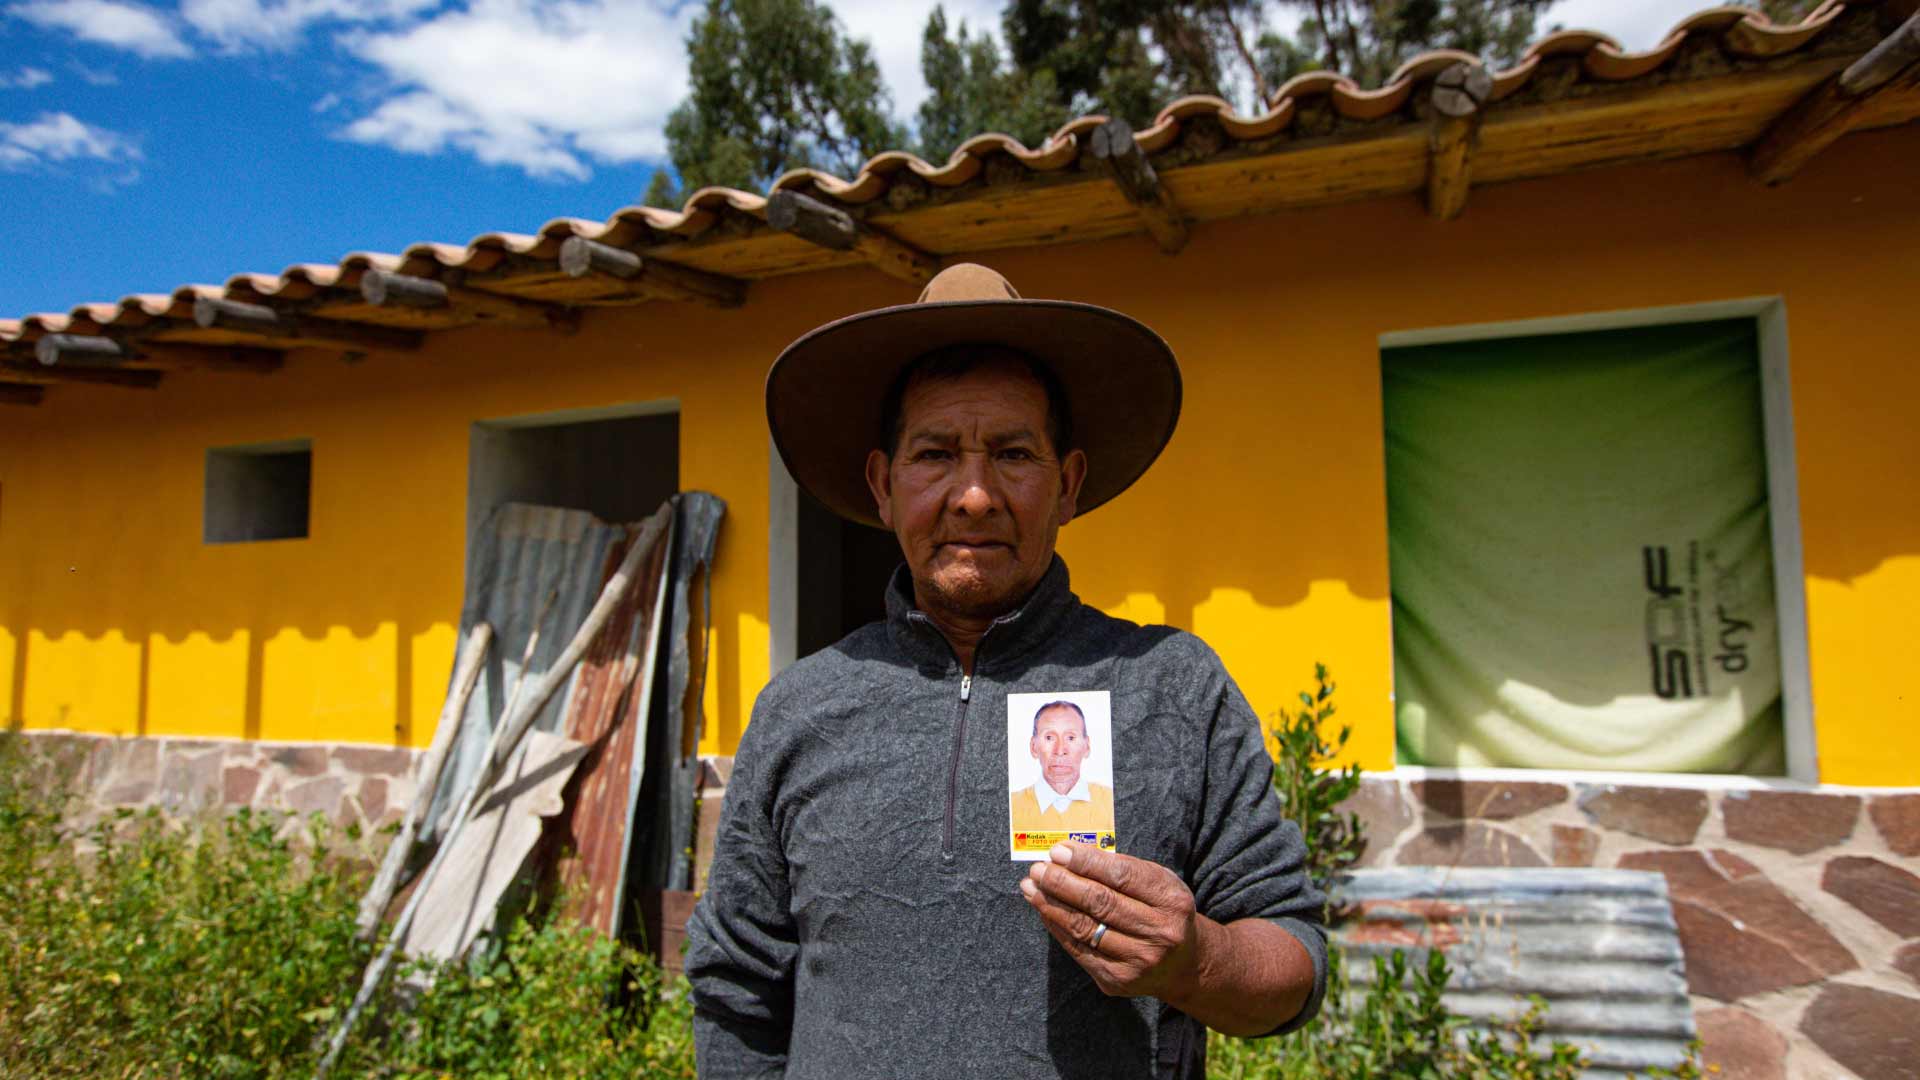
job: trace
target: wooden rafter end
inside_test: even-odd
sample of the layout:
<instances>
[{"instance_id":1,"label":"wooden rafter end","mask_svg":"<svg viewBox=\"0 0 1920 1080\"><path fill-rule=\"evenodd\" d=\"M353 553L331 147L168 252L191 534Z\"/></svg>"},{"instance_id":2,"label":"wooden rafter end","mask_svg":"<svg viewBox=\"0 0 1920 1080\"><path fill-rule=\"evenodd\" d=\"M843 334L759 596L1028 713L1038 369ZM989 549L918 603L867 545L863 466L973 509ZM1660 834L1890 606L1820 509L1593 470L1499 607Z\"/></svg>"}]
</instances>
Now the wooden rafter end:
<instances>
[{"instance_id":1,"label":"wooden rafter end","mask_svg":"<svg viewBox=\"0 0 1920 1080\"><path fill-rule=\"evenodd\" d=\"M1750 175L1765 184L1776 185L1790 179L1815 156L1851 129L1867 105L1883 95L1905 93L1920 89L1920 12L1915 13L1865 55L1803 97L1779 117L1751 150L1748 161Z\"/></svg>"},{"instance_id":2,"label":"wooden rafter end","mask_svg":"<svg viewBox=\"0 0 1920 1080\"><path fill-rule=\"evenodd\" d=\"M1471 185L1472 156L1492 85L1491 77L1482 65L1460 61L1443 71L1435 81L1431 98L1432 114L1428 153L1427 205L1431 215L1440 220L1451 220L1463 212Z\"/></svg>"},{"instance_id":3,"label":"wooden rafter end","mask_svg":"<svg viewBox=\"0 0 1920 1080\"><path fill-rule=\"evenodd\" d=\"M194 322L202 328L226 330L255 337L284 341L289 345L313 345L355 350L409 351L419 348L425 337L418 331L325 319L310 318L281 312L268 305L222 298L201 296L194 302Z\"/></svg>"},{"instance_id":4,"label":"wooden rafter end","mask_svg":"<svg viewBox=\"0 0 1920 1080\"><path fill-rule=\"evenodd\" d=\"M34 342L35 359L44 367L67 369L111 369L132 362L169 370L195 370L265 374L280 370L285 356L277 350L234 346L204 346L158 343L138 339L126 341L95 335L65 334L46 334Z\"/></svg>"},{"instance_id":5,"label":"wooden rafter end","mask_svg":"<svg viewBox=\"0 0 1920 1080\"><path fill-rule=\"evenodd\" d=\"M371 268L363 273L359 282L362 298L373 307L442 310L508 325L565 327L573 321L573 311L565 306L506 296L427 278Z\"/></svg>"},{"instance_id":6,"label":"wooden rafter end","mask_svg":"<svg viewBox=\"0 0 1920 1080\"><path fill-rule=\"evenodd\" d=\"M573 278L592 278L618 287L627 294L641 300L656 299L691 301L724 308L738 307L746 301L747 285L741 280L647 258L635 252L576 236L564 240L557 255L562 272Z\"/></svg>"},{"instance_id":7,"label":"wooden rafter end","mask_svg":"<svg viewBox=\"0 0 1920 1080\"><path fill-rule=\"evenodd\" d=\"M1138 143L1131 127L1124 119L1112 118L1093 130L1090 136L1089 152L1096 165L1119 189L1163 252L1174 255L1184 248L1190 237L1190 230L1183 214Z\"/></svg>"},{"instance_id":8,"label":"wooden rafter end","mask_svg":"<svg viewBox=\"0 0 1920 1080\"><path fill-rule=\"evenodd\" d=\"M769 197L766 208L767 224L778 231L785 232L827 249L855 253L881 272L903 280L923 284L941 269L941 262L937 257L912 246L887 233L857 221L845 211L798 192L781 190Z\"/></svg>"}]
</instances>

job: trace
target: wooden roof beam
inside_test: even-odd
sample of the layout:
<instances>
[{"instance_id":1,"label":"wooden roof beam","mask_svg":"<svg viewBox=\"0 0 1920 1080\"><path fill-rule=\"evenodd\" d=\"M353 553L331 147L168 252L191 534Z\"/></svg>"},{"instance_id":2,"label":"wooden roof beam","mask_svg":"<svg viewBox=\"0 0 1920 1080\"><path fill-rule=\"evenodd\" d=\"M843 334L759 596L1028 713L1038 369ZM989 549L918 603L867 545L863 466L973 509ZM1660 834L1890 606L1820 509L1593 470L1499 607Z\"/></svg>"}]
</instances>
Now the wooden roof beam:
<instances>
[{"instance_id":1,"label":"wooden roof beam","mask_svg":"<svg viewBox=\"0 0 1920 1080\"><path fill-rule=\"evenodd\" d=\"M291 346L306 345L358 350L407 351L419 348L425 335L418 331L297 316L280 312L266 305L205 296L195 299L194 322L201 328L226 330L257 337L286 341Z\"/></svg>"},{"instance_id":2,"label":"wooden roof beam","mask_svg":"<svg viewBox=\"0 0 1920 1080\"><path fill-rule=\"evenodd\" d=\"M155 389L163 379L161 371L106 368L80 368L46 367L31 359L9 357L0 363L0 378L16 382L45 384L60 383L88 384L136 389Z\"/></svg>"},{"instance_id":3,"label":"wooden roof beam","mask_svg":"<svg viewBox=\"0 0 1920 1080\"><path fill-rule=\"evenodd\" d=\"M1750 174L1766 185L1777 185L1793 177L1807 162L1852 128L1862 110L1880 95L1920 88L1920 12L1915 13L1853 64L1806 95L1777 119L1751 150L1748 162Z\"/></svg>"},{"instance_id":4,"label":"wooden roof beam","mask_svg":"<svg viewBox=\"0 0 1920 1080\"><path fill-rule=\"evenodd\" d=\"M17 382L0 381L0 405L25 406L36 406L42 403L45 391L44 387L38 384Z\"/></svg>"},{"instance_id":5,"label":"wooden roof beam","mask_svg":"<svg viewBox=\"0 0 1920 1080\"><path fill-rule=\"evenodd\" d=\"M558 260L562 270L571 278L591 278L622 286L628 294L639 298L691 301L724 308L738 307L746 301L746 283L739 279L697 270L645 257L628 250L574 236L561 243Z\"/></svg>"},{"instance_id":6,"label":"wooden roof beam","mask_svg":"<svg viewBox=\"0 0 1920 1080\"><path fill-rule=\"evenodd\" d=\"M857 221L845 211L797 192L784 190L773 194L766 204L766 220L771 227L830 250L854 252L884 274L922 285L941 269L940 260L882 231Z\"/></svg>"},{"instance_id":7,"label":"wooden roof beam","mask_svg":"<svg viewBox=\"0 0 1920 1080\"><path fill-rule=\"evenodd\" d=\"M368 304L377 307L425 310L448 310L475 315L479 318L518 325L563 327L567 324L577 325L577 312L565 306L515 298L421 277L370 268L360 278L360 294Z\"/></svg>"},{"instance_id":8,"label":"wooden roof beam","mask_svg":"<svg viewBox=\"0 0 1920 1080\"><path fill-rule=\"evenodd\" d=\"M71 334L46 334L35 341L35 357L42 366L68 369L85 368L114 368L131 361L173 370L198 370L265 374L281 369L285 356L276 350L244 347L206 346L144 342L125 342L102 336Z\"/></svg>"},{"instance_id":9,"label":"wooden roof beam","mask_svg":"<svg viewBox=\"0 0 1920 1080\"><path fill-rule=\"evenodd\" d=\"M1432 112L1428 151L1427 205L1431 215L1440 220L1450 220L1462 213L1470 190L1472 157L1484 114L1482 109L1492 91L1492 78L1482 65L1460 61L1444 70L1434 81L1431 98Z\"/></svg>"},{"instance_id":10,"label":"wooden roof beam","mask_svg":"<svg viewBox=\"0 0 1920 1080\"><path fill-rule=\"evenodd\" d=\"M1190 237L1188 224L1171 194L1159 180L1157 173L1138 144L1131 126L1124 119L1111 118L1091 132L1089 151L1095 164L1120 190L1164 253L1175 254L1184 248Z\"/></svg>"}]
</instances>

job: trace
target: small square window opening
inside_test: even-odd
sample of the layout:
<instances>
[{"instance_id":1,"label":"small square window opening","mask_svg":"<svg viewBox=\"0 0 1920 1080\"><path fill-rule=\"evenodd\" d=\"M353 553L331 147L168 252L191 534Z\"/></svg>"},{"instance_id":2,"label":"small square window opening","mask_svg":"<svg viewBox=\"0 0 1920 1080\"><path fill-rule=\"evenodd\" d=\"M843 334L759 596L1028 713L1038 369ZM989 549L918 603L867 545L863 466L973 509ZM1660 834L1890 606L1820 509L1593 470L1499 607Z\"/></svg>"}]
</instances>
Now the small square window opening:
<instances>
[{"instance_id":1,"label":"small square window opening","mask_svg":"<svg viewBox=\"0 0 1920 1080\"><path fill-rule=\"evenodd\" d=\"M312 464L311 441L303 439L266 444L212 449L207 452L204 509L204 542L211 544L306 538L309 534Z\"/></svg>"}]
</instances>

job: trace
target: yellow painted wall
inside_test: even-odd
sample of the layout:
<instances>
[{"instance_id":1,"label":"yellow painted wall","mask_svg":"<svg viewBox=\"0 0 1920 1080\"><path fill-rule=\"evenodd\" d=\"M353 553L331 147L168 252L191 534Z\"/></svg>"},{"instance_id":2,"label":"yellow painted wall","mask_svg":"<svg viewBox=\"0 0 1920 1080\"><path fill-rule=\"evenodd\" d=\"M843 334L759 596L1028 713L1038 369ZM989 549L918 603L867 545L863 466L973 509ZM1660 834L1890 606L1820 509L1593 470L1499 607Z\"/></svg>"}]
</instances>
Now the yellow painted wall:
<instances>
[{"instance_id":1,"label":"yellow painted wall","mask_svg":"<svg viewBox=\"0 0 1920 1080\"><path fill-rule=\"evenodd\" d=\"M1818 749L1823 780L1836 783L1920 785L1920 700L1907 681L1920 628L1920 506L1911 476L1920 457L1920 305L1920 208L1910 196L1920 165L1920 127L1846 138L1784 189L1759 189L1732 155L1476 189L1464 218L1438 224L1411 197L1200 226L1180 257L1161 257L1144 237L990 254L1025 294L1091 300L1138 314L1173 342L1187 373L1183 423L1161 464L1124 498L1066 529L1061 542L1081 595L1107 610L1193 629L1213 644L1263 713L1308 684L1315 660L1332 666L1357 757L1372 770L1392 766L1391 662L1378 343L1382 332L1779 295L1788 317ZM729 752L767 670L767 452L759 393L766 364L788 339L828 317L911 298L913 289L865 270L759 282L743 313L665 306L593 313L575 337L476 331L437 336L421 354L348 364L314 353L269 379L175 375L156 393L65 388L39 407L0 414L0 710L39 728L425 743L446 682L459 606L469 425L477 419L670 397L681 401L682 482L728 499L715 584L708 752ZM299 437L314 441L312 538L221 547L200 544L202 457L207 447Z\"/></svg>"}]
</instances>

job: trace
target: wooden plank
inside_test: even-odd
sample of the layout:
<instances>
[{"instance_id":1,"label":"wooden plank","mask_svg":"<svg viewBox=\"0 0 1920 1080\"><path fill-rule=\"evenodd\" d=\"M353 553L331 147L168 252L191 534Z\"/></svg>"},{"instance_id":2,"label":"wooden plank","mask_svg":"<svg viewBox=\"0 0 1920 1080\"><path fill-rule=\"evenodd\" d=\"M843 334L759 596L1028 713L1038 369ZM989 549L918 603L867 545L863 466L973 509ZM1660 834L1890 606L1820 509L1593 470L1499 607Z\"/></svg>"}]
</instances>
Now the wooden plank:
<instances>
[{"instance_id":1,"label":"wooden plank","mask_svg":"<svg viewBox=\"0 0 1920 1080\"><path fill-rule=\"evenodd\" d=\"M1916 12L1866 54L1846 68L1838 78L1838 89L1850 97L1859 97L1875 91L1892 81L1909 67L1920 60L1920 12Z\"/></svg>"},{"instance_id":2,"label":"wooden plank","mask_svg":"<svg viewBox=\"0 0 1920 1080\"><path fill-rule=\"evenodd\" d=\"M0 374L15 382L51 384L62 383L104 386L148 390L156 388L162 380L162 372L152 370L45 367L36 361L10 359L0 362Z\"/></svg>"},{"instance_id":3,"label":"wooden plank","mask_svg":"<svg viewBox=\"0 0 1920 1080\"><path fill-rule=\"evenodd\" d=\"M775 230L792 234L820 247L835 251L855 253L883 273L915 283L924 283L940 270L940 259L906 243L883 231L857 221L847 212L797 192L782 190L769 197L766 209L767 222Z\"/></svg>"},{"instance_id":4,"label":"wooden plank","mask_svg":"<svg viewBox=\"0 0 1920 1080\"><path fill-rule=\"evenodd\" d=\"M195 299L194 320L197 326L208 329L221 329L248 336L357 350L408 351L420 347L424 335L417 331L312 318L282 313L267 305L205 296Z\"/></svg>"},{"instance_id":5,"label":"wooden plank","mask_svg":"<svg viewBox=\"0 0 1920 1080\"><path fill-rule=\"evenodd\" d=\"M591 278L624 286L639 299L689 300L719 307L739 307L746 299L746 282L699 271L644 256L638 253L575 236L562 242L558 260L562 271L572 278Z\"/></svg>"},{"instance_id":6,"label":"wooden plank","mask_svg":"<svg viewBox=\"0 0 1920 1080\"><path fill-rule=\"evenodd\" d=\"M1448 67L1436 80L1431 95L1432 115L1429 134L1427 200L1430 214L1441 220L1452 220L1464 209L1471 183L1471 160L1483 116L1482 108L1491 92L1493 82L1483 65L1463 62Z\"/></svg>"},{"instance_id":7,"label":"wooden plank","mask_svg":"<svg viewBox=\"0 0 1920 1080\"><path fill-rule=\"evenodd\" d=\"M1750 174L1764 184L1777 185L1790 179L1810 160L1857 125L1880 96L1903 94L1920 86L1920 13L1914 14L1868 52L1836 76L1822 84L1783 113L1753 147L1748 160Z\"/></svg>"},{"instance_id":8,"label":"wooden plank","mask_svg":"<svg viewBox=\"0 0 1920 1080\"><path fill-rule=\"evenodd\" d=\"M1508 108L1497 104L1488 108L1473 161L1474 181L1480 183L1555 175L1598 166L1663 160L1738 149L1752 143L1780 112L1846 63L1844 58L1827 57L1799 65L1745 75L1641 87L1622 92L1578 96L1547 104Z\"/></svg>"},{"instance_id":9,"label":"wooden plank","mask_svg":"<svg viewBox=\"0 0 1920 1080\"><path fill-rule=\"evenodd\" d=\"M432 742L416 778L414 799L405 814L399 834L391 842L379 870L361 904L357 918L358 937L363 941L372 939L392 899L438 786L439 778L466 714L467 706L482 671L482 662L492 643L493 630L491 624L479 621L470 629L459 653L452 688L439 716Z\"/></svg>"},{"instance_id":10,"label":"wooden plank","mask_svg":"<svg viewBox=\"0 0 1920 1080\"><path fill-rule=\"evenodd\" d=\"M123 341L96 335L48 334L35 341L35 355L40 365L65 369L92 368L116 368L129 362L136 362L165 370L198 370L266 374L280 369L284 361L283 354L274 350L239 347L201 347L147 343L136 337Z\"/></svg>"},{"instance_id":11,"label":"wooden plank","mask_svg":"<svg viewBox=\"0 0 1920 1080\"><path fill-rule=\"evenodd\" d=\"M0 381L0 405L21 406L36 406L42 403L45 391L44 387L37 384Z\"/></svg>"},{"instance_id":12,"label":"wooden plank","mask_svg":"<svg viewBox=\"0 0 1920 1080\"><path fill-rule=\"evenodd\" d=\"M563 810L562 791L589 749L585 744L537 730L525 733L525 748L502 778L478 804L463 830L449 839L444 865L431 881L426 881L413 918L401 936L399 950L407 956L456 960L481 932L489 928L501 900L540 837L545 821Z\"/></svg>"},{"instance_id":13,"label":"wooden plank","mask_svg":"<svg viewBox=\"0 0 1920 1080\"><path fill-rule=\"evenodd\" d=\"M1159 180L1157 173L1138 144L1131 126L1122 118L1108 119L1091 133L1089 150L1094 163L1120 190L1128 202L1135 207L1141 220L1164 253L1177 254L1191 238L1186 220L1170 191Z\"/></svg>"},{"instance_id":14,"label":"wooden plank","mask_svg":"<svg viewBox=\"0 0 1920 1080\"><path fill-rule=\"evenodd\" d=\"M657 958L670 973L677 974L684 972L684 953L687 938L686 929L700 894L692 890L662 889L641 890L638 898L648 951Z\"/></svg>"}]
</instances>

